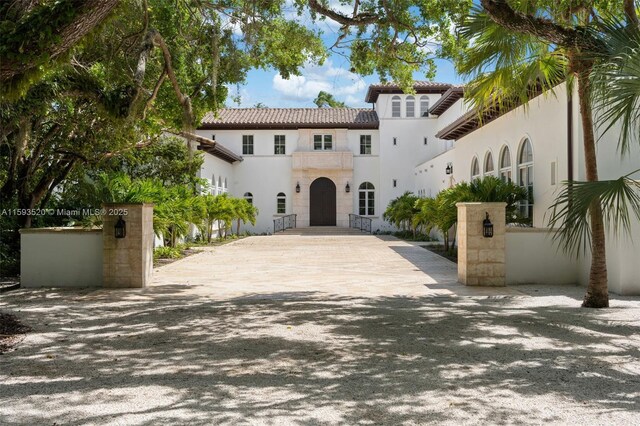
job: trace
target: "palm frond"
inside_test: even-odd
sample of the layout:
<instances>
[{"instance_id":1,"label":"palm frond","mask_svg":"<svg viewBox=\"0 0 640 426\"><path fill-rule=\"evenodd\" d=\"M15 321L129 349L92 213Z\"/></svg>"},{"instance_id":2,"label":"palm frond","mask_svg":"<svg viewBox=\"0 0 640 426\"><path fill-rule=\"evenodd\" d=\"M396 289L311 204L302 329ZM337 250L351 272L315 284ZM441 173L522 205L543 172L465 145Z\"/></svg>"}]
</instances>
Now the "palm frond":
<instances>
[{"instance_id":1,"label":"palm frond","mask_svg":"<svg viewBox=\"0 0 640 426\"><path fill-rule=\"evenodd\" d=\"M555 229L553 237L564 252L573 254L577 257L587 252L591 244L592 233L589 222L590 216L590 208L594 205L601 205L605 227L613 232L614 236L618 236L622 233L630 235L631 223L630 218L632 214L640 221L640 181L633 180L630 176L640 171L639 170L627 175L623 176L618 179L589 182L581 181L563 181L563 188L549 209L549 227Z\"/></svg>"},{"instance_id":2,"label":"palm frond","mask_svg":"<svg viewBox=\"0 0 640 426\"><path fill-rule=\"evenodd\" d=\"M607 18L593 25L593 34L599 38L605 48L602 52L589 52L584 55L590 55L596 64L593 69L591 76L593 91L593 104L596 115L596 124L601 137L620 126L620 131L618 139L618 150L623 154L629 153L632 141L640 141L640 29L617 18Z\"/></svg>"},{"instance_id":3,"label":"palm frond","mask_svg":"<svg viewBox=\"0 0 640 426\"><path fill-rule=\"evenodd\" d=\"M489 107L509 108L520 105L525 105L534 97L541 93L554 94L554 88L560 83L568 79L568 59L563 51L532 36L513 32L497 24L484 13L481 8L475 8L458 30L459 35L472 41L469 47L456 63L457 70L462 76L471 78L465 92L465 100L480 111Z\"/></svg>"}]
</instances>

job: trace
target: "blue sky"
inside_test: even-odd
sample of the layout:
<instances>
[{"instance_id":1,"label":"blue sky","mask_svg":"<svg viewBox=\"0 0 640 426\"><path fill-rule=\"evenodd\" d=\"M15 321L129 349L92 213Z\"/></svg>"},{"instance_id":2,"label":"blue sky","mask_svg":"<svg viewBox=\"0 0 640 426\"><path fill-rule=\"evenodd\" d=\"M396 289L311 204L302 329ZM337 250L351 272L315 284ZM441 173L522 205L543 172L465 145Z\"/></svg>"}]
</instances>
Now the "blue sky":
<instances>
[{"instance_id":1,"label":"blue sky","mask_svg":"<svg viewBox=\"0 0 640 426\"><path fill-rule=\"evenodd\" d=\"M315 107L313 100L321 89L330 92L339 100L344 102L351 107L370 107L363 101L369 84L379 83L379 78L374 76L361 77L350 72L349 60L343 56L334 53L330 55L323 65L308 65L303 68L301 76L291 76L289 80L284 80L276 70L254 70L249 72L246 84L238 86L229 87L231 97L227 101L227 107L251 107L260 102L269 107ZM444 60L436 60L437 66L437 73L435 81L453 83L461 83L460 77L456 75L452 63ZM323 40L327 46L332 45L336 37L338 25L332 21L328 20L318 23L316 28L320 28L324 33ZM414 80L425 80L423 74L415 73ZM240 104L232 100L231 96L239 96ZM292 9L291 16L296 13ZM303 16L302 20L309 19Z\"/></svg>"}]
</instances>

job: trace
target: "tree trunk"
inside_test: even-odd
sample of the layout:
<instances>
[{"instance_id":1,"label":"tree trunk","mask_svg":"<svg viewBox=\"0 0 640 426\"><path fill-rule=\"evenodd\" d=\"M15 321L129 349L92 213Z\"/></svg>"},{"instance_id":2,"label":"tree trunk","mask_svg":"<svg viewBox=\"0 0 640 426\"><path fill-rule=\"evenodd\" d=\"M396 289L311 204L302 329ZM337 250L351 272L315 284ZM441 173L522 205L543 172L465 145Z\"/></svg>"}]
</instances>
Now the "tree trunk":
<instances>
[{"instance_id":1,"label":"tree trunk","mask_svg":"<svg viewBox=\"0 0 640 426\"><path fill-rule=\"evenodd\" d=\"M40 61L25 60L34 56L46 55L48 61L54 60L67 52L91 31L106 19L117 4L119 0L85 0L76 2L76 15L73 20L63 27L55 29L55 33L51 35L51 39L56 41L42 48L38 47L37 40L27 40L24 49L30 52L30 55L18 55L18 59L1 58L0 63L0 82L6 82L40 65ZM17 11L19 15L26 15L31 12L30 8L23 8ZM27 5L33 5L30 1Z\"/></svg>"},{"instance_id":2,"label":"tree trunk","mask_svg":"<svg viewBox=\"0 0 640 426\"><path fill-rule=\"evenodd\" d=\"M591 246L591 265L588 286L582 305L583 307L600 308L609 306L605 241L605 233L602 210L600 203L596 202L590 207L589 216L592 235ZM589 78L591 67L587 65L578 70L578 85L579 101L584 139L585 163L587 181L591 182L598 181L596 143L592 118L591 97L591 90Z\"/></svg>"}]
</instances>

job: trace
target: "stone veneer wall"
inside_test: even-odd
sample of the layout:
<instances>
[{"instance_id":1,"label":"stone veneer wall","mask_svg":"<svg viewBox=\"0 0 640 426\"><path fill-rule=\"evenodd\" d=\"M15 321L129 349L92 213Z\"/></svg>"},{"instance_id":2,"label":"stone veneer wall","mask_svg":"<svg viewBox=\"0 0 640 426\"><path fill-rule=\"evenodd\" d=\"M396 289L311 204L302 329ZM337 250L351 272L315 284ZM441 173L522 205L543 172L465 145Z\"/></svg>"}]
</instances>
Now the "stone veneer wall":
<instances>
[{"instance_id":1,"label":"stone veneer wall","mask_svg":"<svg viewBox=\"0 0 640 426\"><path fill-rule=\"evenodd\" d=\"M292 213L297 214L297 227L309 227L310 213L310 187L312 182L321 177L325 177L331 180L336 186L336 227L349 227L349 214L353 212L353 190L357 191L353 178L353 154L349 151L332 151L328 152L293 152L292 176L291 189L295 188L296 184L300 184L301 192L297 193L293 189ZM345 189L348 182L352 191L348 194Z\"/></svg>"},{"instance_id":2,"label":"stone veneer wall","mask_svg":"<svg viewBox=\"0 0 640 426\"><path fill-rule=\"evenodd\" d=\"M153 204L106 204L102 207L106 210L103 223L103 283L106 288L138 288L145 287L150 280L153 266L153 243L154 239L153 226ZM119 216L119 211L126 212L122 219L126 221L126 238L116 239L114 235L114 228Z\"/></svg>"},{"instance_id":3,"label":"stone veneer wall","mask_svg":"<svg viewBox=\"0 0 640 426\"><path fill-rule=\"evenodd\" d=\"M458 281L466 285L475 286L506 286L505 250L506 242L506 236L505 211L506 203L458 203ZM486 216L487 212L493 225L493 238L483 238L483 221Z\"/></svg>"}]
</instances>

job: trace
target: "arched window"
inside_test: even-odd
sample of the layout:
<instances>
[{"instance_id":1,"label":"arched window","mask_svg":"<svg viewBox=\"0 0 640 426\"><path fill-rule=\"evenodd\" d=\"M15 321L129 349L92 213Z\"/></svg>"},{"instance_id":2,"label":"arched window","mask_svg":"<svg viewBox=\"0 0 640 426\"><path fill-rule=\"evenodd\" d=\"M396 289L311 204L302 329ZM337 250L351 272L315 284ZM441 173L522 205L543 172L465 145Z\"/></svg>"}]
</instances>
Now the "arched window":
<instances>
[{"instance_id":1,"label":"arched window","mask_svg":"<svg viewBox=\"0 0 640 426\"><path fill-rule=\"evenodd\" d=\"M411 117L411 118L415 117L415 100L414 96L407 96L406 101L406 117Z\"/></svg>"},{"instance_id":2,"label":"arched window","mask_svg":"<svg viewBox=\"0 0 640 426\"><path fill-rule=\"evenodd\" d=\"M253 196L251 192L247 192L245 193L244 194L244 198L249 204L253 204Z\"/></svg>"},{"instance_id":3,"label":"arched window","mask_svg":"<svg viewBox=\"0 0 640 426\"><path fill-rule=\"evenodd\" d=\"M219 176L217 184L217 192L218 194L222 194L222 178L223 177Z\"/></svg>"},{"instance_id":4,"label":"arched window","mask_svg":"<svg viewBox=\"0 0 640 426\"><path fill-rule=\"evenodd\" d=\"M359 215L367 215L371 216L375 214L375 190L374 185L369 182L363 182L359 187Z\"/></svg>"},{"instance_id":5,"label":"arched window","mask_svg":"<svg viewBox=\"0 0 640 426\"><path fill-rule=\"evenodd\" d=\"M213 195L217 195L217 191L215 174L212 174L211 185L211 194Z\"/></svg>"},{"instance_id":6,"label":"arched window","mask_svg":"<svg viewBox=\"0 0 640 426\"><path fill-rule=\"evenodd\" d=\"M228 191L227 180L225 177L223 184L223 193L227 193Z\"/></svg>"},{"instance_id":7,"label":"arched window","mask_svg":"<svg viewBox=\"0 0 640 426\"><path fill-rule=\"evenodd\" d=\"M392 117L401 117L401 98L397 95L392 97Z\"/></svg>"},{"instance_id":8,"label":"arched window","mask_svg":"<svg viewBox=\"0 0 640 426\"><path fill-rule=\"evenodd\" d=\"M500 171L500 177L504 182L508 182L512 181L512 173L510 151L508 146L504 146L501 153L500 158L500 165L499 163Z\"/></svg>"},{"instance_id":9,"label":"arched window","mask_svg":"<svg viewBox=\"0 0 640 426\"><path fill-rule=\"evenodd\" d=\"M285 214L286 212L286 195L282 192L281 192L277 194L277 214Z\"/></svg>"},{"instance_id":10,"label":"arched window","mask_svg":"<svg viewBox=\"0 0 640 426\"><path fill-rule=\"evenodd\" d=\"M480 177L480 170L479 163L477 157L473 157L471 165L471 178L472 180L477 179Z\"/></svg>"},{"instance_id":11,"label":"arched window","mask_svg":"<svg viewBox=\"0 0 640 426\"><path fill-rule=\"evenodd\" d=\"M484 162L484 176L493 175L494 169L494 164L492 154L490 151L487 151Z\"/></svg>"},{"instance_id":12,"label":"arched window","mask_svg":"<svg viewBox=\"0 0 640 426\"><path fill-rule=\"evenodd\" d=\"M429 97L427 96L421 96L420 99L420 116L423 117L428 117L429 115Z\"/></svg>"},{"instance_id":13,"label":"arched window","mask_svg":"<svg viewBox=\"0 0 640 426\"><path fill-rule=\"evenodd\" d=\"M533 154L530 140L527 137L522 143L518 155L518 184L526 188L528 195L527 200L520 202L520 212L524 218L529 218L532 222L533 216Z\"/></svg>"}]
</instances>

